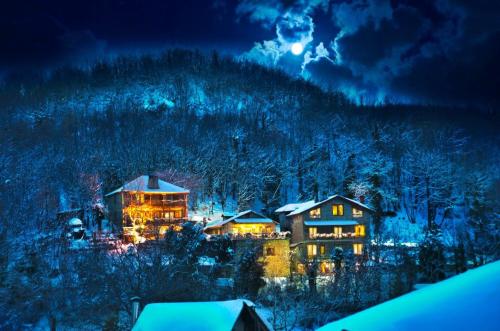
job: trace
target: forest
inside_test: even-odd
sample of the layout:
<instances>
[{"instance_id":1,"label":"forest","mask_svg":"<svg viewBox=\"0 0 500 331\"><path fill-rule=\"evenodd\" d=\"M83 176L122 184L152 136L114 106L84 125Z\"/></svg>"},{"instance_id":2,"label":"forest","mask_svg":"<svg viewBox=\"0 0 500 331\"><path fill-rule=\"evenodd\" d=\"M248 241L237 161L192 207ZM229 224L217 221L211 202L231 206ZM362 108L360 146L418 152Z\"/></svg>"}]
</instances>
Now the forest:
<instances>
[{"instance_id":1,"label":"forest","mask_svg":"<svg viewBox=\"0 0 500 331\"><path fill-rule=\"evenodd\" d=\"M500 225L499 219L500 191L499 114L486 111L423 105L357 105L340 93L325 90L305 80L291 78L284 73L219 55L176 49L155 56L121 57L83 67L66 67L51 71L6 76L0 87L0 299L0 329L33 328L44 321L73 329L129 329L130 298L140 292L145 301L166 300L190 301L224 299L235 295L246 296L269 308L276 330L310 329L410 290L416 281L433 281L500 258ZM76 253L65 245L56 213L76 207L91 210L107 193L139 175L156 172L165 180L190 189L189 210L233 211L251 208L274 218L273 211L285 203L322 199L336 193L355 198L363 197L374 210L374 241L377 247L376 265L355 266L346 255L331 253L346 263L336 280L322 279L322 288L311 292L313 274L286 280L285 284L270 284L259 291L261 272L255 265L255 252L249 252L240 260L234 262L223 239L216 248L207 246L199 226L186 226L181 233L168 233L160 245L119 253L97 248ZM234 281L241 294L212 286L226 263L238 265ZM205 254L217 257L218 265L210 268L196 264ZM170 263L161 263L166 255Z\"/></svg>"}]
</instances>

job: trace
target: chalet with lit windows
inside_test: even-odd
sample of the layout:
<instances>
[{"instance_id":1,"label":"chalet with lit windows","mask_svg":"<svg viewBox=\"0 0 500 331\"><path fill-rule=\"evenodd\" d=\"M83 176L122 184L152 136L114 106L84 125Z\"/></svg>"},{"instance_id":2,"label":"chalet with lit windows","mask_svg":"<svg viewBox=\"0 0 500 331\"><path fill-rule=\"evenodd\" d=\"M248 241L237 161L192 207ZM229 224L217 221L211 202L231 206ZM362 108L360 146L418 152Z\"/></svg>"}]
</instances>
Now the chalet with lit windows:
<instances>
[{"instance_id":1,"label":"chalet with lit windows","mask_svg":"<svg viewBox=\"0 0 500 331\"><path fill-rule=\"evenodd\" d=\"M188 220L187 206L189 190L164 181L153 175L143 175L125 184L121 187L107 194L105 198L108 208L109 213L108 217L117 232L122 233L125 239L136 242L140 239L156 239L170 227L176 228L182 223Z\"/></svg>"},{"instance_id":2,"label":"chalet with lit windows","mask_svg":"<svg viewBox=\"0 0 500 331\"><path fill-rule=\"evenodd\" d=\"M228 218L224 218L220 221L215 222L206 226L205 233L217 235L224 234L230 234L234 237L260 237L268 235L276 231L276 224L273 220L268 218L261 214L251 210L247 210Z\"/></svg>"},{"instance_id":3,"label":"chalet with lit windows","mask_svg":"<svg viewBox=\"0 0 500 331\"><path fill-rule=\"evenodd\" d=\"M372 209L361 202L338 195L334 195L320 202L303 204L288 214L287 217L291 219L291 230L292 234L291 245L300 261L308 261L315 259L322 261L320 267L322 272L329 272L334 268L330 260L336 246L340 247L345 251L349 251L356 255L361 255L365 245L368 241L371 222Z\"/></svg>"},{"instance_id":4,"label":"chalet with lit windows","mask_svg":"<svg viewBox=\"0 0 500 331\"><path fill-rule=\"evenodd\" d=\"M230 217L223 217L222 220L211 223L206 226L205 231L210 237L220 235L229 235L232 240L234 250L237 259L239 259L243 253L251 249L256 249L259 251L260 259L264 264L265 277L286 277L290 275L290 238L282 234L277 232L277 223L271 219L261 214L251 210L247 210Z\"/></svg>"}]
</instances>

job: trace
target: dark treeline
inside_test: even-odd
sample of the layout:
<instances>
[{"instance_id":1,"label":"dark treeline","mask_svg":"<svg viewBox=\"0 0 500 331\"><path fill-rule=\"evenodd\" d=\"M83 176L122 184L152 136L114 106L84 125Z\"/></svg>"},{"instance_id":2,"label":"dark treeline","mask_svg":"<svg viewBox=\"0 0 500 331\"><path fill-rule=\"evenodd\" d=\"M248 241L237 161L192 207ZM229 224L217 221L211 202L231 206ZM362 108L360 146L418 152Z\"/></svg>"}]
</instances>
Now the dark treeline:
<instances>
[{"instance_id":1,"label":"dark treeline","mask_svg":"<svg viewBox=\"0 0 500 331\"><path fill-rule=\"evenodd\" d=\"M226 58L189 51L173 50L157 57L123 58L97 64L89 69L64 68L44 76L8 77L0 89L0 245L2 269L7 273L33 252L36 239L57 234L56 211L78 207L88 208L102 200L103 194L142 174L156 172L167 180L191 189L190 208L195 210L214 203L224 209L260 209L269 214L282 203L306 199L321 199L335 193L357 198L363 195L375 209L375 239L379 242L423 242L428 255L443 245L462 253L464 264L478 265L498 258L499 226L496 210L499 200L499 157L496 114L427 106L357 106L339 93L329 93L303 80L295 80L280 72ZM1 290L6 292L11 281L2 275ZM430 281L438 280L432 271L424 271ZM45 261L47 268L61 269Z\"/></svg>"}]
</instances>

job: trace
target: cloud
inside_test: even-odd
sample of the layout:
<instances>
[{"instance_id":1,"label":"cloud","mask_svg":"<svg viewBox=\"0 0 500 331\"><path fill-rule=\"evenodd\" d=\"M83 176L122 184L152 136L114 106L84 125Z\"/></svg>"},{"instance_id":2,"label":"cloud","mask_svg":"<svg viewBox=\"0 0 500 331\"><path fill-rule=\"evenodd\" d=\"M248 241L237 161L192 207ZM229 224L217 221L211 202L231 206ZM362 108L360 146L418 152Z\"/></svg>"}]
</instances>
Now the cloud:
<instances>
[{"instance_id":1,"label":"cloud","mask_svg":"<svg viewBox=\"0 0 500 331\"><path fill-rule=\"evenodd\" d=\"M313 41L314 25L312 18L306 15L298 15L287 11L276 23L275 27L276 37L273 39L255 43L253 48L240 56L241 59L254 61L261 64L269 66L276 66L285 54L289 52L293 43L300 42L304 48Z\"/></svg>"},{"instance_id":2,"label":"cloud","mask_svg":"<svg viewBox=\"0 0 500 331\"><path fill-rule=\"evenodd\" d=\"M341 30L343 35L348 35L357 32L360 27L364 26L370 22L374 23L375 28L378 28L380 24L383 20L391 19L392 13L392 8L389 0L373 0L369 1L363 0L355 0L350 2L342 2L332 5L332 20Z\"/></svg>"},{"instance_id":3,"label":"cloud","mask_svg":"<svg viewBox=\"0 0 500 331\"><path fill-rule=\"evenodd\" d=\"M301 67L302 69L302 75L308 79L309 75L306 70L305 71L307 65L312 62L317 62L321 60L322 59L324 59L334 64L336 62L330 58L330 54L326 47L323 44L323 42L320 42L318 46L315 49L315 53L314 55L312 51L307 51L304 56L304 60Z\"/></svg>"},{"instance_id":4,"label":"cloud","mask_svg":"<svg viewBox=\"0 0 500 331\"><path fill-rule=\"evenodd\" d=\"M260 23L266 28L270 28L282 14L284 9L280 2L268 1L264 1L246 0L240 2L236 8L236 14L239 19L243 17L243 16L247 16L251 22L255 22Z\"/></svg>"},{"instance_id":5,"label":"cloud","mask_svg":"<svg viewBox=\"0 0 500 331\"><path fill-rule=\"evenodd\" d=\"M276 38L258 43L246 54L247 58L268 65L277 67L315 81L328 88L337 88L358 102L419 102L455 103L468 97L459 97L460 92L467 95L466 86L470 89L471 98L479 101L480 90L462 82L446 80L447 75L466 80L458 66L476 71L469 77L474 77L476 86L486 86L482 89L491 100L499 100L493 92L496 81L494 74L482 69L478 60L495 68L499 66L487 56L500 56L499 51L492 43L492 37L500 28L498 16L490 14L492 9L485 1L474 5L464 0L420 0L348 0L332 2L318 0L276 1L243 0L239 4L239 15L245 15L251 20L276 31ZM300 57L301 65L295 65L288 53L291 43L298 41L305 45L305 53ZM435 71L442 87L424 81L430 80ZM445 92L442 85L448 85Z\"/></svg>"},{"instance_id":6,"label":"cloud","mask_svg":"<svg viewBox=\"0 0 500 331\"><path fill-rule=\"evenodd\" d=\"M299 15L288 12L283 15L283 17L276 23L276 32L278 41L283 45L290 44L297 42L301 43L305 46L313 40L314 25L313 21L311 17L306 15Z\"/></svg>"}]
</instances>

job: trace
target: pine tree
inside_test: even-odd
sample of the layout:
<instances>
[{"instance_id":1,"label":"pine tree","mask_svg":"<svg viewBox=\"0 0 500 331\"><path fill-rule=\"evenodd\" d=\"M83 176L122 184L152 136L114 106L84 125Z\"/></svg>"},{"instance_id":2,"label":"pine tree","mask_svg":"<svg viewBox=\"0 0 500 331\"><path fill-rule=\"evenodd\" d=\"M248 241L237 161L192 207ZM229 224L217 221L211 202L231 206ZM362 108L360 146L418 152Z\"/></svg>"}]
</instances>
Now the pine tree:
<instances>
[{"instance_id":1,"label":"pine tree","mask_svg":"<svg viewBox=\"0 0 500 331\"><path fill-rule=\"evenodd\" d=\"M440 229L434 227L427 231L426 237L420 248L419 255L419 266L424 278L428 282L435 282L445 279L445 269L446 259L444 253L444 246L442 242L441 233Z\"/></svg>"},{"instance_id":2,"label":"pine tree","mask_svg":"<svg viewBox=\"0 0 500 331\"><path fill-rule=\"evenodd\" d=\"M355 198L354 191L353 193L352 186L353 185L356 179L355 168L355 154L350 154L347 160L347 163L346 168L344 174L343 189L343 193L346 197L351 198Z\"/></svg>"},{"instance_id":3,"label":"pine tree","mask_svg":"<svg viewBox=\"0 0 500 331\"><path fill-rule=\"evenodd\" d=\"M467 269L467 262L465 254L465 247L463 242L464 241L460 239L458 243L454 248L454 258L455 272L458 274L466 271Z\"/></svg>"},{"instance_id":4,"label":"pine tree","mask_svg":"<svg viewBox=\"0 0 500 331\"><path fill-rule=\"evenodd\" d=\"M263 278L264 274L264 265L259 260L258 248L250 249L244 252L237 263L234 281L235 290L241 295L248 295L251 299L256 298L261 287L265 285Z\"/></svg>"}]
</instances>

